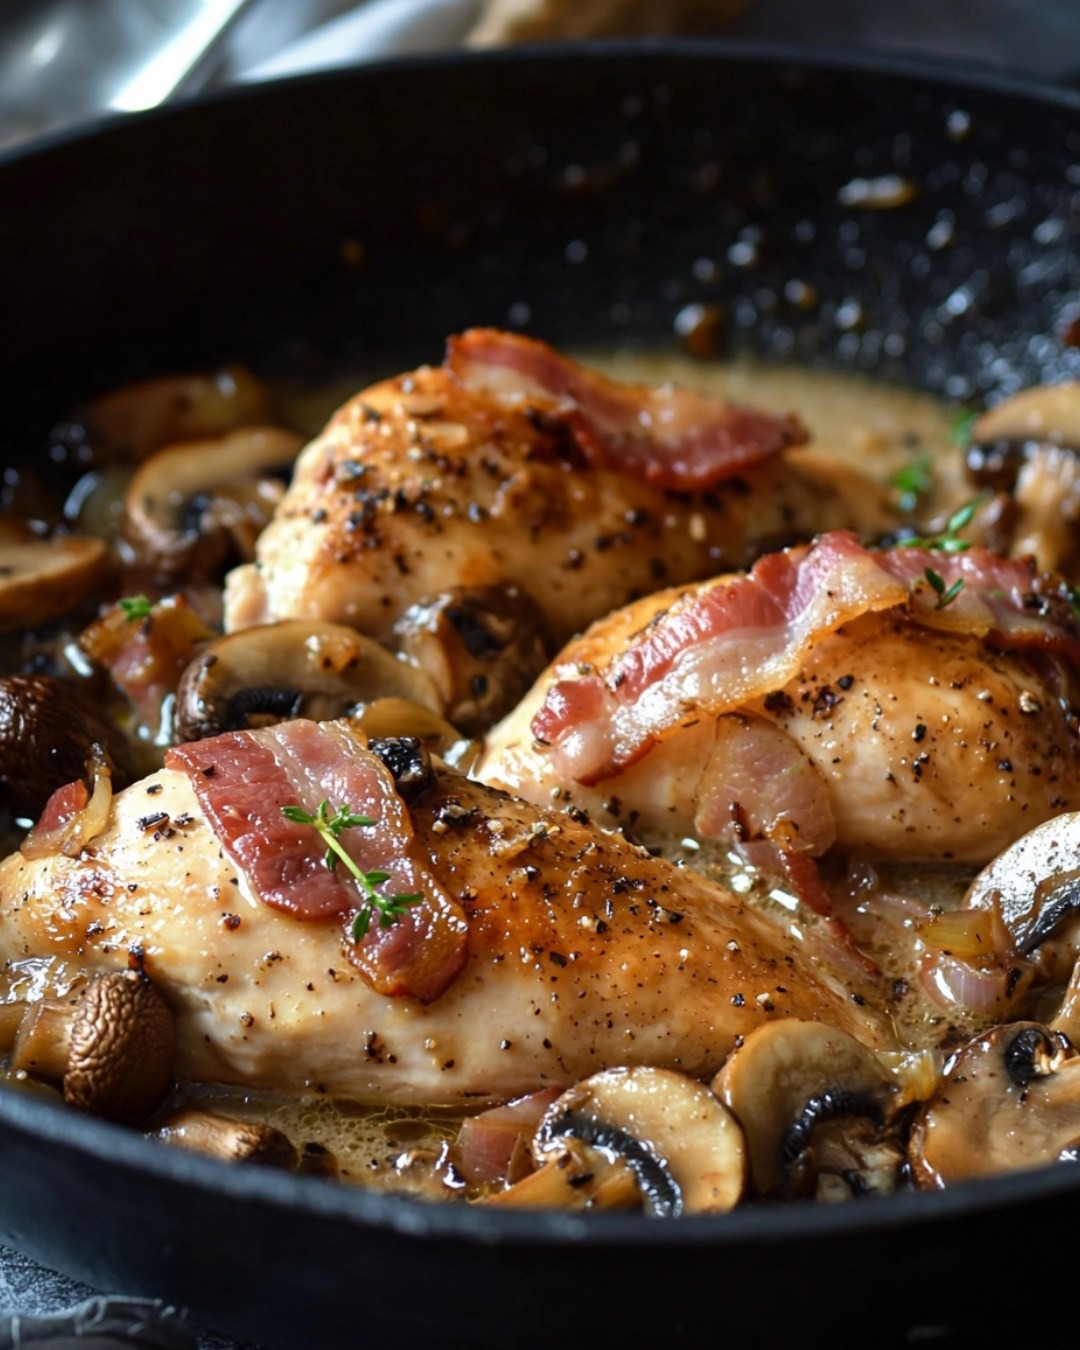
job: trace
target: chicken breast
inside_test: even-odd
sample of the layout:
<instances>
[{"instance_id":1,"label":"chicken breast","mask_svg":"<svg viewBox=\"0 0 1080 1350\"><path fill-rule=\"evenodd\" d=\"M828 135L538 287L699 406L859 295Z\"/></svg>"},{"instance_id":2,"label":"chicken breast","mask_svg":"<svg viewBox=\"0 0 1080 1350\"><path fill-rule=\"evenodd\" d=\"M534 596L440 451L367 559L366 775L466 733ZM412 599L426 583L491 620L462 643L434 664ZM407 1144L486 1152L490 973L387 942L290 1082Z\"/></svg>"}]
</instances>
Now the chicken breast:
<instances>
[{"instance_id":1,"label":"chicken breast","mask_svg":"<svg viewBox=\"0 0 1080 1350\"><path fill-rule=\"evenodd\" d=\"M287 912L281 904L303 904L304 875L291 863L280 873L298 894L259 898L258 859L238 865L231 850L249 848L257 807L235 806L244 845L222 834L203 806L211 769L250 744L266 748L268 733L236 733L190 747L196 769L166 768L115 797L108 826L78 857L14 855L0 866L0 946L7 999L62 993L92 972L124 968L133 947L178 1016L181 1074L188 1079L371 1101L441 1103L504 1098L551 1084L568 1084L605 1066L654 1063L705 1076L718 1067L737 1039L770 1018L796 1016L842 1025L872 1045L890 1043L886 1021L870 1010L873 991L848 985L795 941L750 911L726 890L597 830L574 811L540 810L441 769L409 809L408 864L424 886L440 888L463 916L467 930L463 964L431 1001L377 993L350 951L349 931L330 913ZM348 754L360 765L375 758L357 744ZM274 729L297 749L297 733Z\"/></svg>"},{"instance_id":2,"label":"chicken breast","mask_svg":"<svg viewBox=\"0 0 1080 1350\"><path fill-rule=\"evenodd\" d=\"M660 587L747 565L763 551L841 525L875 533L889 527L882 490L827 456L782 447L802 435L787 420L690 395L688 390L673 395L620 386L575 366L542 345L500 334L490 345L525 363L530 381L495 386L459 369L427 368L375 385L345 405L297 461L295 480L260 538L254 563L235 570L226 581L226 627L231 631L284 618L315 618L351 625L393 646L395 624L410 607L428 604L451 589L510 588L540 608L549 636L556 647L601 614ZM696 458L688 466L666 442L656 451L662 419L683 392L691 401L690 424ZM549 378L553 372L580 395L578 403L553 402L548 389L531 381L538 358ZM618 441L604 421L613 406L631 431L620 426Z\"/></svg>"},{"instance_id":3,"label":"chicken breast","mask_svg":"<svg viewBox=\"0 0 1080 1350\"><path fill-rule=\"evenodd\" d=\"M952 608L935 608L916 549L872 555L847 537L825 537L811 548L763 562L749 578L721 579L689 594L652 596L600 622L565 650L523 703L491 733L476 776L539 803L560 792L609 827L623 827L650 841L697 836L733 844L764 835L784 849L820 855L832 847L897 861L984 864L1039 822L1080 805L1080 751L1073 690L1077 647L1071 614L1052 621L1035 603L1031 568L976 552L937 566L965 568ZM985 613L976 577L997 612Z\"/></svg>"}]
</instances>

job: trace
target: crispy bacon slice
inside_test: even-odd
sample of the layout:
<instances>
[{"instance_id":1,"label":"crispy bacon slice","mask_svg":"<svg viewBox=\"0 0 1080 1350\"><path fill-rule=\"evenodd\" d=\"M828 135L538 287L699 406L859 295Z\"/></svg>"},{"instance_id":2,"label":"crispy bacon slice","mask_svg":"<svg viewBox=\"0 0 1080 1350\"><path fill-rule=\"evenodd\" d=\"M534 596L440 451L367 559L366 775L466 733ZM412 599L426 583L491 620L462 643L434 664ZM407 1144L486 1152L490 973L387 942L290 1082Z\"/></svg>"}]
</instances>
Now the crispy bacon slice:
<instances>
[{"instance_id":1,"label":"crispy bacon slice","mask_svg":"<svg viewBox=\"0 0 1080 1350\"><path fill-rule=\"evenodd\" d=\"M617 382L571 361L543 342L493 329L473 329L449 339L444 369L462 385L516 404L529 403L564 420L587 459L595 465L634 474L654 485L679 492L704 489L807 439L806 430L793 415L777 415L717 397L669 385L654 387Z\"/></svg>"},{"instance_id":2,"label":"crispy bacon slice","mask_svg":"<svg viewBox=\"0 0 1080 1350\"><path fill-rule=\"evenodd\" d=\"M824 536L812 546L764 556L749 574L727 577L688 592L655 620L613 660L605 672L554 682L531 727L538 740L554 745L561 769L578 782L593 785L639 759L660 735L694 707L717 713L734 710L756 695L783 687L795 674L805 651L857 615L905 603L908 587L884 572L850 533L838 532Z\"/></svg>"},{"instance_id":3,"label":"crispy bacon slice","mask_svg":"<svg viewBox=\"0 0 1080 1350\"><path fill-rule=\"evenodd\" d=\"M410 856L413 827L386 767L344 729L300 720L256 732L237 732L174 748L166 753L166 766L188 772L205 816L258 899L308 922L345 916L345 952L378 992L432 1001L450 985L466 961L468 928L462 911L427 870ZM386 893L421 894L424 898L388 928L373 922L361 943L351 941L351 923L364 902L356 883L343 866L331 871L325 865L326 846L315 827L290 821L281 808L297 804L313 815L323 799L371 817L375 825L344 830L340 839L350 857L363 871L378 869L389 873Z\"/></svg>"},{"instance_id":4,"label":"crispy bacon slice","mask_svg":"<svg viewBox=\"0 0 1080 1350\"><path fill-rule=\"evenodd\" d=\"M560 669L531 725L535 738L551 746L559 771L585 786L600 783L636 761L692 711L716 715L738 709L751 699L783 688L797 673L806 652L845 623L871 612L902 608L919 624L977 635L1003 647L1038 647L1064 655L1080 670L1080 630L1062 605L1043 601L1031 560L1003 560L982 549L951 555L908 547L871 553L848 532L832 532L809 545L766 556L748 574L724 578L689 591L658 616L600 671L582 674L570 664ZM962 580L958 593L945 605L925 574L929 568L942 578L945 590Z\"/></svg>"},{"instance_id":5,"label":"crispy bacon slice","mask_svg":"<svg viewBox=\"0 0 1080 1350\"><path fill-rule=\"evenodd\" d=\"M981 547L950 555L909 547L898 547L875 555L885 570L909 586L912 615L926 626L988 638L994 645L1007 649L1038 648L1064 656L1074 668L1080 670L1080 632L1071 602L1051 578L1039 575L1033 558L1004 559ZM960 582L954 597L942 606L938 594L927 580L927 569L939 575L946 594Z\"/></svg>"}]
</instances>

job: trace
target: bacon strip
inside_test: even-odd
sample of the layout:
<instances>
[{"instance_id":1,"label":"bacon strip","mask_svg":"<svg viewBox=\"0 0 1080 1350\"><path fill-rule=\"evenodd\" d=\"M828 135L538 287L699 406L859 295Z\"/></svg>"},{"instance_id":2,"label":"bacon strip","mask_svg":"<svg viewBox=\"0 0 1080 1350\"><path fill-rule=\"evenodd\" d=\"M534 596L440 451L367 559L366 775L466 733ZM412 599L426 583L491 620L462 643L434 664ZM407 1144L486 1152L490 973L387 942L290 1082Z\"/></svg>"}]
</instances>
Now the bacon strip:
<instances>
[{"instance_id":1,"label":"bacon strip","mask_svg":"<svg viewBox=\"0 0 1080 1350\"><path fill-rule=\"evenodd\" d=\"M473 329L449 339L444 369L463 386L515 404L527 403L563 418L590 464L636 475L657 487L678 491L701 490L807 440L806 430L794 416L779 416L717 397L668 385L655 387L618 382L575 363L542 342L493 329Z\"/></svg>"},{"instance_id":2,"label":"bacon strip","mask_svg":"<svg viewBox=\"0 0 1080 1350\"><path fill-rule=\"evenodd\" d=\"M783 729L761 717L737 714L717 718L715 745L698 788L694 829L702 837L744 846L764 839L781 852L806 852L818 857L835 842L836 828L828 788L820 772L795 741Z\"/></svg>"},{"instance_id":3,"label":"bacon strip","mask_svg":"<svg viewBox=\"0 0 1080 1350\"><path fill-rule=\"evenodd\" d=\"M912 616L926 626L988 638L996 646L1007 649L1040 648L1062 655L1080 671L1080 642L1075 614L1047 578L1039 575L1033 558L1005 559L981 547L954 554L941 554L907 546L875 554L885 571L910 585ZM963 582L956 596L940 609L938 593L926 581L927 568L939 574L947 592L956 582Z\"/></svg>"},{"instance_id":4,"label":"bacon strip","mask_svg":"<svg viewBox=\"0 0 1080 1350\"><path fill-rule=\"evenodd\" d=\"M1080 642L1075 621L1039 600L1036 573L1030 560L1004 561L982 549L951 555L911 548L870 553L848 532L832 532L810 545L763 557L747 575L727 577L689 591L651 622L602 672L580 675L570 661L561 667L531 725L535 738L550 745L559 771L587 786L601 782L638 760L693 709L715 715L737 709L751 699L784 687L797 673L806 652L845 623L868 613L902 607L919 624L982 636L1002 647L1039 647L1063 653L1080 670ZM943 607L925 575L928 567L942 576L946 589L959 579L965 582L955 598Z\"/></svg>"},{"instance_id":5,"label":"bacon strip","mask_svg":"<svg viewBox=\"0 0 1080 1350\"><path fill-rule=\"evenodd\" d=\"M344 730L300 720L254 732L237 732L173 748L166 753L166 767L188 772L207 821L260 900L308 922L344 916L346 954L378 992L393 996L408 995L429 1003L446 989L463 967L467 954L467 926L461 909L424 868L411 858L412 824L389 774L380 761ZM281 808L296 804L313 815L323 799L369 816L376 824L343 831L341 841L351 859L364 871L378 869L390 873L385 893L420 894L425 898L386 929L373 922L361 943L351 941L351 923L365 900L355 881L342 865L331 871L325 865L326 845L314 827L289 821Z\"/></svg>"},{"instance_id":6,"label":"bacon strip","mask_svg":"<svg viewBox=\"0 0 1080 1350\"><path fill-rule=\"evenodd\" d=\"M725 578L688 592L655 620L600 674L556 681L532 723L533 735L554 746L560 769L578 782L593 785L635 762L692 707L716 713L735 710L753 696L783 687L796 673L805 652L845 622L861 614L904 604L908 588L883 571L850 533L838 532L823 536L815 545L764 556L749 574ZM578 723L584 714L591 718L591 730L582 733Z\"/></svg>"},{"instance_id":7,"label":"bacon strip","mask_svg":"<svg viewBox=\"0 0 1080 1350\"><path fill-rule=\"evenodd\" d=\"M238 731L171 749L165 755L166 767L186 772L192 780L201 809L231 859L245 876L254 894L263 902L305 920L319 920L345 913L353 903L341 880L324 866L325 848L313 828L288 821L281 808L297 804L297 793L262 736Z\"/></svg>"}]
</instances>

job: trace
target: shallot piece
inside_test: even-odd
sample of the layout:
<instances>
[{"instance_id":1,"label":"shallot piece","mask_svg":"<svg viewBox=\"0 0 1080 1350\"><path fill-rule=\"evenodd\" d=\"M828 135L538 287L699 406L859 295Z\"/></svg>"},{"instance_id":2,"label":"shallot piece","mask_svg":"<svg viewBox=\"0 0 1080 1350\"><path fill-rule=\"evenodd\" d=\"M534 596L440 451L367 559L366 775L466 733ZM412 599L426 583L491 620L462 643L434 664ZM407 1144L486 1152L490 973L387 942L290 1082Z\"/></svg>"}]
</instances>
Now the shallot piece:
<instances>
[{"instance_id":1,"label":"shallot piece","mask_svg":"<svg viewBox=\"0 0 1080 1350\"><path fill-rule=\"evenodd\" d=\"M77 781L57 789L48 800L38 821L23 841L20 850L25 859L38 859L59 853L76 858L89 843L107 828L112 801L112 773L101 748L95 745L92 757L87 767L87 775L92 781L92 791L88 790L84 782Z\"/></svg>"}]
</instances>

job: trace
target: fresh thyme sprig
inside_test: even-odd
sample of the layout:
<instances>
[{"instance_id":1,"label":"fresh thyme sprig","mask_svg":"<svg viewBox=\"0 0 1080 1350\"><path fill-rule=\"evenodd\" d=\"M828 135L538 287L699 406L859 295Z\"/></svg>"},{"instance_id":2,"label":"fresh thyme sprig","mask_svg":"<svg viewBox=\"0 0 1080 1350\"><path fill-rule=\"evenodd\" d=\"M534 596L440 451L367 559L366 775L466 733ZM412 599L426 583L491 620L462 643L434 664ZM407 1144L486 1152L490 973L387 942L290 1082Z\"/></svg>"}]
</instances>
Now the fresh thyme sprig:
<instances>
[{"instance_id":1,"label":"fresh thyme sprig","mask_svg":"<svg viewBox=\"0 0 1080 1350\"><path fill-rule=\"evenodd\" d=\"M120 598L117 603L118 607L128 621L133 621L151 616L153 608L152 602L144 595L140 594L134 596Z\"/></svg>"},{"instance_id":2,"label":"fresh thyme sprig","mask_svg":"<svg viewBox=\"0 0 1080 1350\"><path fill-rule=\"evenodd\" d=\"M934 607L936 611L943 609L957 598L964 585L964 577L959 578L947 589L945 580L939 573L930 568L926 568L924 574L928 583L937 596L937 600Z\"/></svg>"},{"instance_id":3,"label":"fresh thyme sprig","mask_svg":"<svg viewBox=\"0 0 1080 1350\"><path fill-rule=\"evenodd\" d=\"M985 497L979 496L966 503L949 517L943 530L935 536L905 538L901 540L901 546L935 551L950 554L968 551L972 546L972 542L961 537L959 532L971 523L979 506L983 503Z\"/></svg>"},{"instance_id":4,"label":"fresh thyme sprig","mask_svg":"<svg viewBox=\"0 0 1080 1350\"><path fill-rule=\"evenodd\" d=\"M418 893L382 895L375 888L390 879L390 873L380 869L365 871L351 858L340 841L343 831L350 828L376 825L375 820L344 805L332 809L329 800L324 799L313 814L296 805L288 805L281 808L286 818L296 823L310 825L317 830L327 847L324 863L328 870L334 871L340 860L359 883L364 895L364 903L352 922L352 937L355 942L361 941L369 931L372 920L376 915L380 929L390 927L404 915L409 907L423 901L423 895Z\"/></svg>"}]
</instances>

